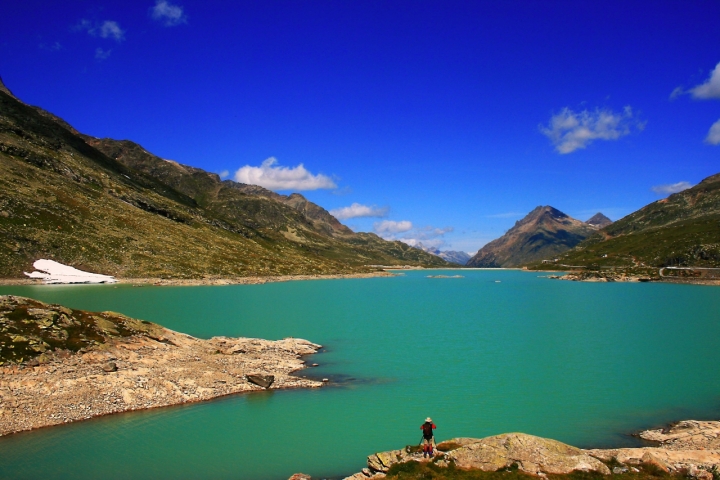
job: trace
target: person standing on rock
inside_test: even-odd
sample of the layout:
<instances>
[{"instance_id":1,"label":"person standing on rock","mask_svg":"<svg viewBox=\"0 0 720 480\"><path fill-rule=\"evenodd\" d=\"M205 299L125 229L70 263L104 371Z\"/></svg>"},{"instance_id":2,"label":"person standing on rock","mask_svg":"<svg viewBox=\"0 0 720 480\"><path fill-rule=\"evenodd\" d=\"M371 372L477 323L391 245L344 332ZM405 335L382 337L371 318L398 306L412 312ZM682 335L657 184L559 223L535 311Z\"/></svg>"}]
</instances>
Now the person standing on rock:
<instances>
[{"instance_id":1,"label":"person standing on rock","mask_svg":"<svg viewBox=\"0 0 720 480\"><path fill-rule=\"evenodd\" d=\"M423 457L432 457L435 444L434 435L433 430L436 429L436 425L432 421L431 417L427 417L424 424L420 427L423 432L423 436L421 444L423 447Z\"/></svg>"}]
</instances>

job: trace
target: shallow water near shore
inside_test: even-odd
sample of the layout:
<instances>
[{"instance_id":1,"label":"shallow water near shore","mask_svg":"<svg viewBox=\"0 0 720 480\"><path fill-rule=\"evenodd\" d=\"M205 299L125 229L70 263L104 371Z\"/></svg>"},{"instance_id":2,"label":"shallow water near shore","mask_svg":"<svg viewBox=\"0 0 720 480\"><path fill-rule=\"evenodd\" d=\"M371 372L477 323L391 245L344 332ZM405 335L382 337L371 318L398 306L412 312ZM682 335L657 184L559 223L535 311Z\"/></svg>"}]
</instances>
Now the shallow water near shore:
<instances>
[{"instance_id":1,"label":"shallow water near shore","mask_svg":"<svg viewBox=\"0 0 720 480\"><path fill-rule=\"evenodd\" d=\"M322 365L298 373L339 380L318 390L273 391L232 396L202 403L122 414L0 438L0 478L218 478L285 479L297 471L319 478L338 477L362 469L366 455L419 442L423 418L431 415L438 426L437 439L465 436L479 437L514 431L549 437L582 447L624 446L638 443L625 434L678 419L720 419L720 348L720 290L716 287L661 284L599 284L549 280L534 272L471 270L459 272L465 278L425 278L430 274L456 275L458 271L408 271L401 277L309 281L216 287L46 286L0 287L0 294L17 294L81 309L117 311L202 338L218 335L278 339L292 335L325 345L327 351L307 358Z\"/></svg>"}]
</instances>

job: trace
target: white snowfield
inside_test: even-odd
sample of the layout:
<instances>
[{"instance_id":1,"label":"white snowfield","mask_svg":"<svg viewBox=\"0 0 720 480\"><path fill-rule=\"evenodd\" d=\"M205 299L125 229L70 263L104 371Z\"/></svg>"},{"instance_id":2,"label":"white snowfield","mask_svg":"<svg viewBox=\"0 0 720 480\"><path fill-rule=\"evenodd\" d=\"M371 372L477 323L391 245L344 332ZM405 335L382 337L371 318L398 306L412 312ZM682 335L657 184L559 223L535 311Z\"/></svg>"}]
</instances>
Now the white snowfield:
<instances>
[{"instance_id":1,"label":"white snowfield","mask_svg":"<svg viewBox=\"0 0 720 480\"><path fill-rule=\"evenodd\" d=\"M31 273L22 272L30 278L36 278L43 279L45 284L71 284L80 283L84 284L93 283L115 283L118 281L112 276L85 272L52 260L40 259L33 263L34 268L40 271L35 271Z\"/></svg>"}]
</instances>

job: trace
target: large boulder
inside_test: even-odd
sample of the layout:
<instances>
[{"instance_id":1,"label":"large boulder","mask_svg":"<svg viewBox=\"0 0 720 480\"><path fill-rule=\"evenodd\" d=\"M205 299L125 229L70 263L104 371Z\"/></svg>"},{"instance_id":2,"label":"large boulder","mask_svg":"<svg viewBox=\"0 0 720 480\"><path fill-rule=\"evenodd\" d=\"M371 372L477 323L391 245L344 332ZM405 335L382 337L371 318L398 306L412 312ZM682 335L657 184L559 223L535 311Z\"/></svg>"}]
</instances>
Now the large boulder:
<instances>
[{"instance_id":1,"label":"large boulder","mask_svg":"<svg viewBox=\"0 0 720 480\"><path fill-rule=\"evenodd\" d=\"M543 473L550 474L566 474L576 470L585 471L595 471L606 475L611 473L607 466L597 459L585 453L578 448L553 440L520 433L510 433L485 438L473 443L469 443L448 453L446 458L452 461L461 468L479 469L485 471L494 471L517 464L519 469L533 474Z\"/></svg>"}]
</instances>

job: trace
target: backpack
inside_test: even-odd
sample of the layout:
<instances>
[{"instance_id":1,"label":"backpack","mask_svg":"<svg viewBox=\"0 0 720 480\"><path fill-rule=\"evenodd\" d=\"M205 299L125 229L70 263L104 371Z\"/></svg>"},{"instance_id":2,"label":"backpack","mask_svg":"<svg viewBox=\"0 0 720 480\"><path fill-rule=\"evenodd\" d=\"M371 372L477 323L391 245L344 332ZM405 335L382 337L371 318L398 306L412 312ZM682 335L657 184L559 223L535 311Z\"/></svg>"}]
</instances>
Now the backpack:
<instances>
[{"instance_id":1,"label":"backpack","mask_svg":"<svg viewBox=\"0 0 720 480\"><path fill-rule=\"evenodd\" d=\"M433 424L431 423L426 423L422 425L423 433L423 437L427 439L429 439L433 437Z\"/></svg>"}]
</instances>

